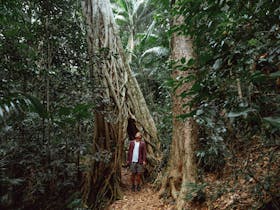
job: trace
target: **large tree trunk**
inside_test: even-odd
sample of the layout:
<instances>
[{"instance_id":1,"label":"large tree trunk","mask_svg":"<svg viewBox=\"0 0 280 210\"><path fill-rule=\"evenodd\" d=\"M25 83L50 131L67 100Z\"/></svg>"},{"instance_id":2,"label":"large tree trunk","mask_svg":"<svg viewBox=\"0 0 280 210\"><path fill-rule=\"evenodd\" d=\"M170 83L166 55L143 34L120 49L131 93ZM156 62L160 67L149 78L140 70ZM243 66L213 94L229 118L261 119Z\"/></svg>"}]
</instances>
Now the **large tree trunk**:
<instances>
[{"instance_id":1,"label":"large tree trunk","mask_svg":"<svg viewBox=\"0 0 280 210\"><path fill-rule=\"evenodd\" d=\"M184 105L191 99L188 97L184 98L180 97L181 93L189 90L193 84L189 83L186 83L176 89L173 95L173 106L172 110L173 114L173 128L172 141L170 153L170 157L166 174L163 179L161 193L166 193L174 198L177 204L177 209L182 210L185 203L185 199L188 191L187 183L194 183L196 180L196 168L194 152L197 139L197 128L194 121L189 118L184 121L177 118L179 115L191 112L188 106L184 108ZM192 40L181 35L174 34L171 41L172 59L179 60L182 58L186 58L187 63L193 56ZM174 80L179 80L183 77L187 77L190 72L183 71L174 69L172 76ZM178 25L183 23L183 18L181 17L174 21L174 24Z\"/></svg>"},{"instance_id":2,"label":"large tree trunk","mask_svg":"<svg viewBox=\"0 0 280 210\"><path fill-rule=\"evenodd\" d=\"M122 158L124 150L124 142L128 135L127 129L136 126L137 130L141 131L147 144L148 162L147 168L151 172L158 162L158 157L159 143L156 128L138 84L127 63L110 6L109 0L86 0L82 2L83 12L86 18L87 26L88 43L90 62L90 70L93 78L94 90L94 99L96 104L95 113L95 128L93 144L93 149L94 157L89 162L91 170L85 174L84 184L82 189L85 202L92 208L97 209L104 209L103 205L122 196L120 187Z\"/></svg>"}]
</instances>

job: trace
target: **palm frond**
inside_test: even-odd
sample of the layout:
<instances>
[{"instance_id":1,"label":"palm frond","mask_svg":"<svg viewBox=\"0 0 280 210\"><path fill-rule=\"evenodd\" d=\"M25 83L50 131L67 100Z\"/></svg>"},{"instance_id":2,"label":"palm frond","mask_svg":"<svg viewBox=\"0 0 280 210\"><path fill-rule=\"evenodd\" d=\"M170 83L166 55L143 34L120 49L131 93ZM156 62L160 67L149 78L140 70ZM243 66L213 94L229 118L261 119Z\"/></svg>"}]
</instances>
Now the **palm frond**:
<instances>
[{"instance_id":1,"label":"palm frond","mask_svg":"<svg viewBox=\"0 0 280 210\"><path fill-rule=\"evenodd\" d=\"M159 46L155 47L154 47L147 50L141 55L141 59L148 55L153 55L159 57L168 56L169 52L168 48L163 47Z\"/></svg>"},{"instance_id":2,"label":"palm frond","mask_svg":"<svg viewBox=\"0 0 280 210\"><path fill-rule=\"evenodd\" d=\"M41 117L46 117L47 113L45 109L41 103L37 98L30 95L23 94L19 93L10 93L9 95L0 101L0 121L4 122L8 119L13 115L15 114L17 115L26 111L38 113Z\"/></svg>"},{"instance_id":3,"label":"palm frond","mask_svg":"<svg viewBox=\"0 0 280 210\"><path fill-rule=\"evenodd\" d=\"M146 39L151 35L154 30L156 22L154 21L152 21L152 22L149 26L146 32L146 36L143 38Z\"/></svg>"},{"instance_id":4,"label":"palm frond","mask_svg":"<svg viewBox=\"0 0 280 210\"><path fill-rule=\"evenodd\" d=\"M116 14L115 16L115 20L118 22L124 23L128 23L127 17L126 19L123 15Z\"/></svg>"},{"instance_id":5,"label":"palm frond","mask_svg":"<svg viewBox=\"0 0 280 210\"><path fill-rule=\"evenodd\" d=\"M119 6L125 11L128 11L128 5L126 0L118 0L116 1Z\"/></svg>"},{"instance_id":6,"label":"palm frond","mask_svg":"<svg viewBox=\"0 0 280 210\"><path fill-rule=\"evenodd\" d=\"M138 13L140 8L141 8L142 5L144 10L145 6L146 8L147 1L143 0L132 0L134 1L133 4L133 9L132 14L134 17L136 13L137 14Z\"/></svg>"},{"instance_id":7,"label":"palm frond","mask_svg":"<svg viewBox=\"0 0 280 210\"><path fill-rule=\"evenodd\" d=\"M153 34L149 34L148 38L147 35L147 33L138 33L137 32L136 37L141 40L147 37L147 40L149 38L158 39L159 37L159 35L157 34L151 33Z\"/></svg>"}]
</instances>

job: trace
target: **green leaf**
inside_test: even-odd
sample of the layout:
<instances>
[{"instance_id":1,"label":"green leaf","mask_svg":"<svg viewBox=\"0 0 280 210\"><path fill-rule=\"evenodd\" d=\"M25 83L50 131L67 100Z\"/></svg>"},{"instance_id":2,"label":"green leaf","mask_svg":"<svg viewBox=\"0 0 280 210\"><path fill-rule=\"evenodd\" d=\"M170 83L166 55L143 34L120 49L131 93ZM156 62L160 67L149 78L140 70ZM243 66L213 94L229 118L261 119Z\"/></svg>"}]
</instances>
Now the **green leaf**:
<instances>
[{"instance_id":1,"label":"green leaf","mask_svg":"<svg viewBox=\"0 0 280 210\"><path fill-rule=\"evenodd\" d=\"M24 181L24 179L18 178L13 178L11 179L7 177L6 177L1 181L9 185L16 186L17 186L21 185Z\"/></svg>"},{"instance_id":2,"label":"green leaf","mask_svg":"<svg viewBox=\"0 0 280 210\"><path fill-rule=\"evenodd\" d=\"M184 64L186 63L186 58L184 57L182 58L181 59L181 63Z\"/></svg>"},{"instance_id":3,"label":"green leaf","mask_svg":"<svg viewBox=\"0 0 280 210\"><path fill-rule=\"evenodd\" d=\"M195 63L195 59L191 58L191 60L190 58L187 64L189 66L193 66Z\"/></svg>"},{"instance_id":4,"label":"green leaf","mask_svg":"<svg viewBox=\"0 0 280 210\"><path fill-rule=\"evenodd\" d=\"M184 120L188 118L192 117L196 114L196 110L193 111L189 113L178 115L176 118Z\"/></svg>"},{"instance_id":5,"label":"green leaf","mask_svg":"<svg viewBox=\"0 0 280 210\"><path fill-rule=\"evenodd\" d=\"M257 46L259 43L260 42L256 39L253 38L248 41L249 46Z\"/></svg>"},{"instance_id":6,"label":"green leaf","mask_svg":"<svg viewBox=\"0 0 280 210\"><path fill-rule=\"evenodd\" d=\"M217 69L221 68L222 64L222 59L217 59L214 64L213 67L214 70L219 70Z\"/></svg>"},{"instance_id":7,"label":"green leaf","mask_svg":"<svg viewBox=\"0 0 280 210\"><path fill-rule=\"evenodd\" d=\"M210 52L205 52L201 54L200 57L199 62L200 60L201 65L203 65L210 61L212 58L212 54L211 56Z\"/></svg>"},{"instance_id":8,"label":"green leaf","mask_svg":"<svg viewBox=\"0 0 280 210\"><path fill-rule=\"evenodd\" d=\"M182 92L180 95L181 98L184 98L188 95L187 92Z\"/></svg>"},{"instance_id":9,"label":"green leaf","mask_svg":"<svg viewBox=\"0 0 280 210\"><path fill-rule=\"evenodd\" d=\"M280 71L276 71L278 72L271 73L269 76L269 77L274 78L280 77Z\"/></svg>"},{"instance_id":10,"label":"green leaf","mask_svg":"<svg viewBox=\"0 0 280 210\"><path fill-rule=\"evenodd\" d=\"M93 107L89 104L79 104L75 106L73 110L73 114L76 118L77 120L89 117L91 117L90 108Z\"/></svg>"},{"instance_id":11,"label":"green leaf","mask_svg":"<svg viewBox=\"0 0 280 210\"><path fill-rule=\"evenodd\" d=\"M249 114L247 113L254 112L257 110L253 109L250 108L243 111L237 112L232 112L228 113L228 117L231 118L240 117L241 116L245 116L245 117Z\"/></svg>"},{"instance_id":12,"label":"green leaf","mask_svg":"<svg viewBox=\"0 0 280 210\"><path fill-rule=\"evenodd\" d=\"M204 110L202 109L198 109L196 112L196 114L197 116L203 114L204 112Z\"/></svg>"},{"instance_id":13,"label":"green leaf","mask_svg":"<svg viewBox=\"0 0 280 210\"><path fill-rule=\"evenodd\" d=\"M82 204L82 199L77 199L73 200L71 203L69 203L67 207L73 209L83 209L79 207L81 207L83 203Z\"/></svg>"},{"instance_id":14,"label":"green leaf","mask_svg":"<svg viewBox=\"0 0 280 210\"><path fill-rule=\"evenodd\" d=\"M27 95L28 98L31 102L31 110L39 114L39 116L43 118L47 118L48 114L47 111L43 105L38 98L35 97L30 95Z\"/></svg>"},{"instance_id":15,"label":"green leaf","mask_svg":"<svg viewBox=\"0 0 280 210\"><path fill-rule=\"evenodd\" d=\"M269 123L273 126L279 128L280 128L280 117L266 117L262 119L265 119L263 120Z\"/></svg>"},{"instance_id":16,"label":"green leaf","mask_svg":"<svg viewBox=\"0 0 280 210\"><path fill-rule=\"evenodd\" d=\"M168 78L170 79L165 80L165 82L164 82L167 87L173 88L175 86L176 82L173 78Z\"/></svg>"},{"instance_id":17,"label":"green leaf","mask_svg":"<svg viewBox=\"0 0 280 210\"><path fill-rule=\"evenodd\" d=\"M4 115L3 112L2 107L0 105L0 116L2 119Z\"/></svg>"},{"instance_id":18,"label":"green leaf","mask_svg":"<svg viewBox=\"0 0 280 210\"><path fill-rule=\"evenodd\" d=\"M197 82L195 83L194 83L190 90L190 92L195 93L199 92L201 89L201 87L199 83Z\"/></svg>"},{"instance_id":19,"label":"green leaf","mask_svg":"<svg viewBox=\"0 0 280 210\"><path fill-rule=\"evenodd\" d=\"M257 71L251 75L251 81L254 82L258 82L262 81L266 79L266 75L259 71Z\"/></svg>"},{"instance_id":20,"label":"green leaf","mask_svg":"<svg viewBox=\"0 0 280 210\"><path fill-rule=\"evenodd\" d=\"M71 112L71 108L69 107L61 107L58 111L59 116L66 116L70 114Z\"/></svg>"}]
</instances>

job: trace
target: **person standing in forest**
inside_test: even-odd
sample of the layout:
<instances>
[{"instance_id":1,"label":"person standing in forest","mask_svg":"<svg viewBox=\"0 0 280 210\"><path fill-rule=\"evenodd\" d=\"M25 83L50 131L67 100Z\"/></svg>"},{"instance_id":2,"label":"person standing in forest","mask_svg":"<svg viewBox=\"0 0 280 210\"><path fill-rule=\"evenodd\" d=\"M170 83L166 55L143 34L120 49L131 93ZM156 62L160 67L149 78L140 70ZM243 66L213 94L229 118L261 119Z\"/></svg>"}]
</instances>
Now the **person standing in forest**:
<instances>
[{"instance_id":1,"label":"person standing in forest","mask_svg":"<svg viewBox=\"0 0 280 210\"><path fill-rule=\"evenodd\" d=\"M137 132L135 135L135 139L131 141L129 146L127 162L130 167L131 173L131 177L132 191L140 191L141 189L140 185L141 179L141 175L142 175L144 171L144 167L146 164L146 145L144 141L142 140L142 136L140 132ZM137 185L135 185L135 180L136 182Z\"/></svg>"}]
</instances>

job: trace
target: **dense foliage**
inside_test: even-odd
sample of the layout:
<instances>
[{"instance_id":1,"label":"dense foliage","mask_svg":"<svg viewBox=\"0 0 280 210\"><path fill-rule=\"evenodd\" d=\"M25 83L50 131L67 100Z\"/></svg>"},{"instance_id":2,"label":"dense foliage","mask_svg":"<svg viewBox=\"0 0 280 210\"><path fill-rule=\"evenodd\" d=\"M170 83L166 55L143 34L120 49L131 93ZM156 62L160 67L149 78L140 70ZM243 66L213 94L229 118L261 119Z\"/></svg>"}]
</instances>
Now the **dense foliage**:
<instances>
[{"instance_id":1,"label":"dense foliage","mask_svg":"<svg viewBox=\"0 0 280 210\"><path fill-rule=\"evenodd\" d=\"M275 0L177 0L172 11L169 0L112 0L116 20L127 56L131 56L130 65L140 85L145 98L157 125L167 159L172 130L170 87L174 88L185 82L193 82L191 90L183 93L181 97L193 96L190 106L195 110L180 117L194 117L199 126L199 137L198 148L196 152L198 165L201 170L199 184L189 183L194 191L185 197L205 201L205 190L210 184L203 180L209 171L218 174L230 164L236 167L228 177L236 180L245 177L247 185L252 184L252 192L261 202L265 203L264 195L273 200L279 198L279 169L272 168L279 163L280 125L280 50L279 3ZM87 68L88 63L84 24L80 9L80 1L72 0L4 0L1 5L0 32L0 148L0 166L1 174L0 209L73 209L81 206L80 186L83 160L90 151L93 132L92 102L94 89ZM183 58L178 61L165 62L169 56L169 42L171 34L178 32L193 39L196 57L188 62ZM176 84L170 77L171 71L174 67L183 71L195 70L193 74ZM233 191L237 189L232 186L211 189L213 201L227 191ZM184 25L173 27L169 20L179 16L184 17ZM244 167L239 167L237 163L239 152L244 155ZM265 166L253 161L255 159L268 161ZM102 155L96 154L93 158L104 159ZM102 58L97 54L97 60Z\"/></svg>"},{"instance_id":2,"label":"dense foliage","mask_svg":"<svg viewBox=\"0 0 280 210\"><path fill-rule=\"evenodd\" d=\"M1 151L1 209L22 209L39 208L50 209L73 208L80 203L80 198L81 164L90 147L89 143L92 139L92 131L93 119L92 112L93 86L91 82L91 75L87 71L87 59L84 24L80 9L80 2L75 0L61 1L31 1L27 0L19 1L3 1L1 8L1 28L0 35L1 43L0 47L1 59L0 121ZM161 138L164 142L164 148L168 147L171 133L170 100L169 93L163 81L169 76L169 71L164 62L168 56L168 38L163 24L155 24L154 18L156 5L153 1L138 1L113 1L116 16L124 46L128 46L128 40L131 31L133 38L133 52L129 52L129 47L124 47L132 56L131 66L141 86L148 104L161 132Z\"/></svg>"},{"instance_id":3,"label":"dense foliage","mask_svg":"<svg viewBox=\"0 0 280 210\"><path fill-rule=\"evenodd\" d=\"M74 0L60 1L23 0L23 1L10 0L1 2L0 37L1 41L0 48L1 57L0 120L0 140L1 147L0 151L1 183L1 209L64 209L78 202L80 197L79 193L81 176L81 158L87 153L88 145L92 137L92 120L90 99L91 95L91 88L86 68L87 61L86 52L85 33L83 27L83 20L80 13L80 3Z\"/></svg>"},{"instance_id":4,"label":"dense foliage","mask_svg":"<svg viewBox=\"0 0 280 210\"><path fill-rule=\"evenodd\" d=\"M205 171L220 171L230 158L234 159L238 150L247 149L253 145L260 144L271 149L268 155L271 159L269 165L278 160L276 155L279 148L280 129L280 74L279 67L280 53L279 2L273 0L245 1L215 0L208 1L202 0L183 0L177 1L172 15L184 17L184 25L172 28L172 32L179 32L187 36L191 36L195 45L196 59L187 62L183 59L175 65L183 71L195 68L194 73L182 82L194 82L191 90L182 94L182 97L193 96L193 100L189 105L193 107L194 111L181 117L194 116L200 128L199 137L199 148L197 155L199 165ZM260 178L259 183L265 191L277 197L274 187L279 181L279 170ZM259 194L261 190L255 190L255 194ZM247 171L249 177L253 175Z\"/></svg>"}]
</instances>

